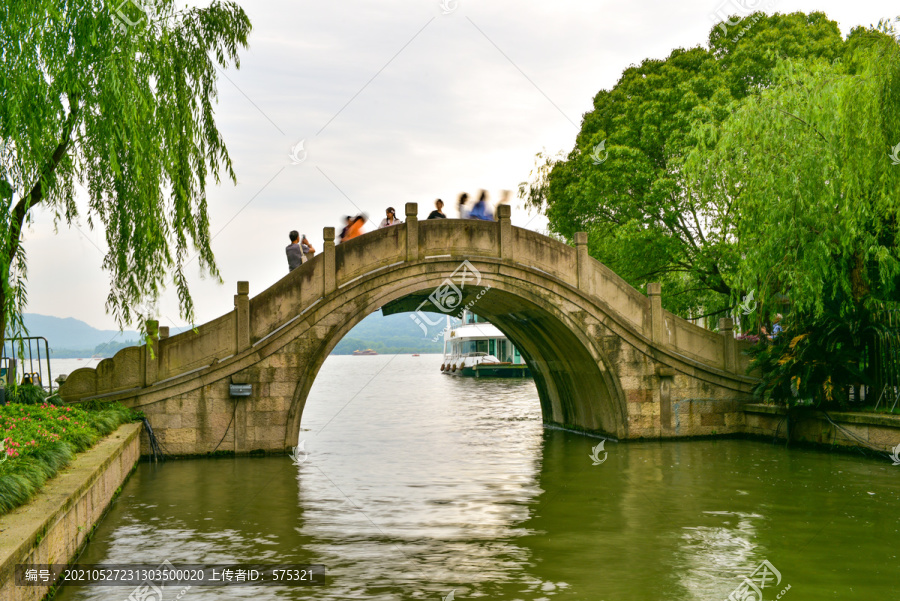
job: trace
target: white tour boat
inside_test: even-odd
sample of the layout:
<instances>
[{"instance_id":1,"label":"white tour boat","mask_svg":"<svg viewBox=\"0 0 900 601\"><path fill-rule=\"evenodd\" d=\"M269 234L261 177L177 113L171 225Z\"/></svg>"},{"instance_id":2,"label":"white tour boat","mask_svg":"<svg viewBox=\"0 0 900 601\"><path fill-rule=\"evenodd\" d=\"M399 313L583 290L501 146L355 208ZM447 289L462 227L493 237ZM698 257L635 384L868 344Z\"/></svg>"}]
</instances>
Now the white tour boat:
<instances>
[{"instance_id":1,"label":"white tour boat","mask_svg":"<svg viewBox=\"0 0 900 601\"><path fill-rule=\"evenodd\" d=\"M444 374L473 377L509 377L522 378L531 376L530 370L519 352L500 330L482 318L465 310L462 319L462 324L455 328L448 327L444 333L444 359L441 366L441 370Z\"/></svg>"}]
</instances>

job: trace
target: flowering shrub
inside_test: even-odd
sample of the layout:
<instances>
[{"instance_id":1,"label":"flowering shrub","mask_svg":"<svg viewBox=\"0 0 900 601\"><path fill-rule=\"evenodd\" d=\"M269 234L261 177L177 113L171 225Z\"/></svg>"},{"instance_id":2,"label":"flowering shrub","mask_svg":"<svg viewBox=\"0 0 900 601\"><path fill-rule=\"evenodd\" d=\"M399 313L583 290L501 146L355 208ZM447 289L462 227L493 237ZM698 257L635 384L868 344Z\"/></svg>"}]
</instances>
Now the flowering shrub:
<instances>
[{"instance_id":1,"label":"flowering shrub","mask_svg":"<svg viewBox=\"0 0 900 601\"><path fill-rule=\"evenodd\" d=\"M97 441L123 424L134 419L133 412L118 404L107 405L99 409L83 409L71 406L58 406L45 402L38 405L12 404L0 407L0 515L29 500L45 481L53 476L73 459L75 454L89 448Z\"/></svg>"}]
</instances>

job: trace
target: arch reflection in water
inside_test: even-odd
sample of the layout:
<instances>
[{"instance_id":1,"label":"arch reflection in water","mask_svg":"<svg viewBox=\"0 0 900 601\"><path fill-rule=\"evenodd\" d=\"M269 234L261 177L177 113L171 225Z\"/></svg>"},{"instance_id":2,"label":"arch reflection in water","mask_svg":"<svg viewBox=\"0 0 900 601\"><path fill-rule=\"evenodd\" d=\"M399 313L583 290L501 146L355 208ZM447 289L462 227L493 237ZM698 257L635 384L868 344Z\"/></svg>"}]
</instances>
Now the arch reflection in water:
<instances>
[{"instance_id":1,"label":"arch reflection in water","mask_svg":"<svg viewBox=\"0 0 900 601\"><path fill-rule=\"evenodd\" d=\"M527 573L528 555L514 543L539 491L536 483L542 437L541 410L534 384L528 380L464 380L440 376L440 354L418 357L331 357L320 373L305 411L301 437L311 455L299 472L300 501L305 509L304 534L320 542L314 547L321 561L346 586L353 582L358 588L336 589L334 599L356 594L363 598L440 598L456 588L456 599L509 580L519 582Z\"/></svg>"}]
</instances>

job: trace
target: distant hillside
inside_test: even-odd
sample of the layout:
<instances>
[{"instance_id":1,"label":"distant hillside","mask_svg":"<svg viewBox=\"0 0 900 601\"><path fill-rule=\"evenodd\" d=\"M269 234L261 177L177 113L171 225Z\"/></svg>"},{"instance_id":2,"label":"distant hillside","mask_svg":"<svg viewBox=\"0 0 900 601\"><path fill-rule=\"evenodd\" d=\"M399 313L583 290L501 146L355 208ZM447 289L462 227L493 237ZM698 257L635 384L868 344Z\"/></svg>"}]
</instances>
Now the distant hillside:
<instances>
[{"instance_id":1,"label":"distant hillside","mask_svg":"<svg viewBox=\"0 0 900 601\"><path fill-rule=\"evenodd\" d=\"M125 341L140 341L140 335L135 331L103 330L97 329L82 321L74 318L66 318L26 313L23 318L30 336L42 336L47 338L51 350L51 354L55 356L91 356L99 345L109 345L107 351L119 346ZM66 351L78 351L83 354L72 355Z\"/></svg>"},{"instance_id":2,"label":"distant hillside","mask_svg":"<svg viewBox=\"0 0 900 601\"><path fill-rule=\"evenodd\" d=\"M430 340L441 332L441 326L429 326L427 338L422 330L411 318L409 313L385 316L379 311L366 317L345 336L336 346L331 354L352 354L354 350L372 349L381 354L420 353L441 353L443 349L443 336L436 343ZM437 321L437 316L429 313L430 320Z\"/></svg>"},{"instance_id":3,"label":"distant hillside","mask_svg":"<svg viewBox=\"0 0 900 601\"><path fill-rule=\"evenodd\" d=\"M442 334L437 342L430 341L441 333L441 326L429 326L427 338L419 326L411 319L409 313L385 316L379 311L368 316L349 332L335 347L332 354L352 354L354 350L372 349L382 354L407 353L441 353L443 348ZM135 331L99 330L76 318L62 318L37 314L25 314L24 319L30 335L47 337L52 356L58 358L78 358L96 355L111 356L120 348L141 344L141 335ZM439 316L429 313L430 320L437 321ZM173 329L172 334L178 333Z\"/></svg>"},{"instance_id":4,"label":"distant hillside","mask_svg":"<svg viewBox=\"0 0 900 601\"><path fill-rule=\"evenodd\" d=\"M29 336L45 337L48 341L52 357L61 358L82 358L97 355L109 357L122 348L141 344L141 335L136 331L103 330L97 329L82 321L74 318L66 318L26 313L23 317ZM186 328L174 328L170 331L174 334Z\"/></svg>"}]
</instances>

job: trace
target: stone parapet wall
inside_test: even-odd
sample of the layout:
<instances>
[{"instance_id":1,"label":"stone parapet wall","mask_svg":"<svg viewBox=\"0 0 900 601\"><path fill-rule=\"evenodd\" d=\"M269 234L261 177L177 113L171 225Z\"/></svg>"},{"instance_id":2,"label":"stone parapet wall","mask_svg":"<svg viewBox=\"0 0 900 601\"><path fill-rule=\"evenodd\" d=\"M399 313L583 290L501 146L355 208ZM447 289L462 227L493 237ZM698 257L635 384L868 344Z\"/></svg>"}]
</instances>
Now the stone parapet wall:
<instances>
[{"instance_id":1,"label":"stone parapet wall","mask_svg":"<svg viewBox=\"0 0 900 601\"><path fill-rule=\"evenodd\" d=\"M752 435L787 440L789 432L791 441L848 447L868 447L889 453L900 444L900 416L893 415L856 412L831 412L825 413L811 408L789 411L783 407L759 404L748 404L743 409L745 420L744 432Z\"/></svg>"},{"instance_id":2,"label":"stone parapet wall","mask_svg":"<svg viewBox=\"0 0 900 601\"><path fill-rule=\"evenodd\" d=\"M50 586L16 587L14 577L16 564L66 564L74 559L94 526L101 518L117 490L123 483L140 457L140 435L142 423L130 423L122 426L87 451L78 455L72 463L46 484L40 493L29 503L0 518L0 601L39 601L48 593Z\"/></svg>"}]
</instances>

